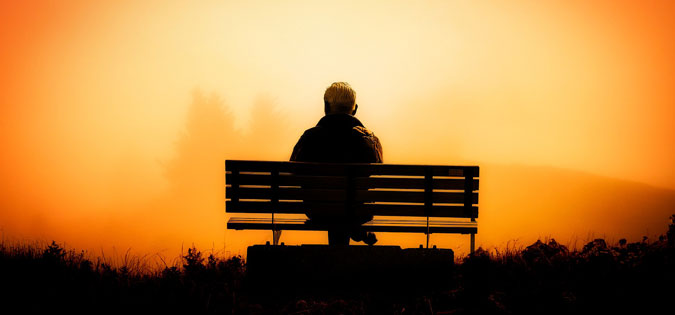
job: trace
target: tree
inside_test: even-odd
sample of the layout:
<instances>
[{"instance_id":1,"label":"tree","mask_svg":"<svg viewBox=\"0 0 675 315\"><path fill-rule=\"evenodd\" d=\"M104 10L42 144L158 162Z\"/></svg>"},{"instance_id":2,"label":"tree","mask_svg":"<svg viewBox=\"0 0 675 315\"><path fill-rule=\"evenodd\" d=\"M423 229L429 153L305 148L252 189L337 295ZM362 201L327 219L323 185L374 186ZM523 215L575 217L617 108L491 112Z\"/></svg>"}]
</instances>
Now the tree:
<instances>
[{"instance_id":1,"label":"tree","mask_svg":"<svg viewBox=\"0 0 675 315\"><path fill-rule=\"evenodd\" d=\"M242 136L234 127L234 116L228 109L221 97L213 93L208 98L199 90L195 90L192 95L192 102L188 108L186 125L175 144L176 150L175 157L165 165L165 175L169 183L171 193L188 199L199 198L209 195L217 198L221 196L220 192L224 186L224 164L228 151L233 151L238 147Z\"/></svg>"}]
</instances>

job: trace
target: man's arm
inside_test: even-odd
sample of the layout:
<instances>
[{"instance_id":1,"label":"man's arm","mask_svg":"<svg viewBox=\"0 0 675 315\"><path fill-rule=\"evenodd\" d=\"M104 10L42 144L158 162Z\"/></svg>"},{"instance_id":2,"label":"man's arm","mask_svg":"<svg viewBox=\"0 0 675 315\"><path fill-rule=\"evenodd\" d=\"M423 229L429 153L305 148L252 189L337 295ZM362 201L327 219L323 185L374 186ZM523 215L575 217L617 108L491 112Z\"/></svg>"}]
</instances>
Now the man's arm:
<instances>
[{"instance_id":1,"label":"man's arm","mask_svg":"<svg viewBox=\"0 0 675 315\"><path fill-rule=\"evenodd\" d=\"M383 151L382 146L378 138L373 135L374 139L375 148L376 154L376 162L374 163L383 163Z\"/></svg>"},{"instance_id":2,"label":"man's arm","mask_svg":"<svg viewBox=\"0 0 675 315\"><path fill-rule=\"evenodd\" d=\"M382 146L378 138L370 131L363 127L356 127L352 129L356 133L360 139L359 152L358 156L360 162L371 163L383 163L383 153Z\"/></svg>"},{"instance_id":3,"label":"man's arm","mask_svg":"<svg viewBox=\"0 0 675 315\"><path fill-rule=\"evenodd\" d=\"M303 138L302 135L294 147L293 151L290 158L290 161L298 161L299 159L300 151L302 150L302 146Z\"/></svg>"},{"instance_id":4,"label":"man's arm","mask_svg":"<svg viewBox=\"0 0 675 315\"><path fill-rule=\"evenodd\" d=\"M366 146L368 147L366 151L367 159L370 163L383 163L383 152L381 144L379 140L376 136L372 135L373 136L366 139Z\"/></svg>"},{"instance_id":5,"label":"man's arm","mask_svg":"<svg viewBox=\"0 0 675 315\"><path fill-rule=\"evenodd\" d=\"M307 130L301 136L298 141L294 147L293 151L290 158L290 161L299 161L308 162L313 161L308 156L311 152L311 138Z\"/></svg>"}]
</instances>

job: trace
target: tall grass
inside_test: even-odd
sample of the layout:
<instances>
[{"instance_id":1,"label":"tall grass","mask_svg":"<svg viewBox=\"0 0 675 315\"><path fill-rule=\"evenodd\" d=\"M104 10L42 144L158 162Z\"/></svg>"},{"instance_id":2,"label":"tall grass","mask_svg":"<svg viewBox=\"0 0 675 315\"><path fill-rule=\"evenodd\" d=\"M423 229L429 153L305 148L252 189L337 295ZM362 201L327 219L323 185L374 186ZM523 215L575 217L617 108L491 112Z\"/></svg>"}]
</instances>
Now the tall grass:
<instances>
[{"instance_id":1,"label":"tall grass","mask_svg":"<svg viewBox=\"0 0 675 315\"><path fill-rule=\"evenodd\" d=\"M245 262L241 257L224 257L212 252L207 255L193 247L169 262L162 258L161 266L153 265L149 256L134 256L128 251L119 257L95 256L54 243L20 242L1 242L0 247L0 304L4 310L16 309L27 312L58 312L79 313L122 312L247 313L350 314L354 313L523 314L630 313L654 313L672 308L670 302L675 293L675 223L671 223L667 232L658 239L629 243L624 240L609 244L603 239L593 239L578 249L570 249L552 239L540 240L528 246L522 246L510 241L505 248L488 250L480 248L473 254L462 257L453 268L453 280L443 289L405 298L378 295L377 291L328 297L313 294L318 288L307 288L302 298L279 292L274 302L260 300L246 287Z\"/></svg>"},{"instance_id":2,"label":"tall grass","mask_svg":"<svg viewBox=\"0 0 675 315\"><path fill-rule=\"evenodd\" d=\"M54 242L47 244L36 242L6 242L0 243L0 286L2 290L0 307L32 312L46 312L63 311L71 313L81 309L92 313L103 308L106 312L141 311L155 312L162 311L170 312L183 311L193 313L212 313L232 310L236 292L243 276L244 262L240 257L217 257L212 254L207 257L194 248L188 249L188 253L159 268L151 265L148 256L134 256L128 251L118 258L103 255L93 257L85 252L67 248Z\"/></svg>"}]
</instances>

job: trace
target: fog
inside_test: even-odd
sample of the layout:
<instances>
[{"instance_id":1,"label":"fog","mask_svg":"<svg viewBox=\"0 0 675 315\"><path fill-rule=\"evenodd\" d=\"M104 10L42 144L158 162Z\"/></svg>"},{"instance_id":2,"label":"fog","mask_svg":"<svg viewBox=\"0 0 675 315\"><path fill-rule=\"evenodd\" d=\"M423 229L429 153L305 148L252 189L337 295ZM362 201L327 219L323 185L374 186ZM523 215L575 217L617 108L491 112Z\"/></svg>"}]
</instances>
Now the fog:
<instances>
[{"instance_id":1,"label":"fog","mask_svg":"<svg viewBox=\"0 0 675 315\"><path fill-rule=\"evenodd\" d=\"M53 239L82 249L162 254L172 256L190 244L231 254L244 254L246 246L270 240L270 233L225 231L224 159L287 160L298 137L321 118L323 90L334 81L347 81L356 89L360 120L382 140L385 163L481 165L481 190L478 244L489 248L516 239L523 242L549 236L567 241L598 236L638 238L659 233L675 205L675 94L671 93L675 73L674 8L671 2L636 3L546 4L525 1L504 5L496 3L424 2L321 3L315 2L218 2L138 3L0 4L0 67L0 143L2 150L0 169L0 225L5 239ZM325 233L297 232L282 236L288 244L325 242ZM424 235L394 234L380 236L381 243L417 246ZM439 245L465 250L469 242L459 236L432 236Z\"/></svg>"}]
</instances>

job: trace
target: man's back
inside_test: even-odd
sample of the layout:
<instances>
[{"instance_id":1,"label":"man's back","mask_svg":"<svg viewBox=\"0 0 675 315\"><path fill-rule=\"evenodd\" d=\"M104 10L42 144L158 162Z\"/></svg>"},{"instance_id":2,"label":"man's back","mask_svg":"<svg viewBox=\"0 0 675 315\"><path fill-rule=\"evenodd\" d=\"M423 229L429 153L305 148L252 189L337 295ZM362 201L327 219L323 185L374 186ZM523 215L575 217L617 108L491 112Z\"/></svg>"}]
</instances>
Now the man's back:
<instances>
[{"instance_id":1,"label":"man's back","mask_svg":"<svg viewBox=\"0 0 675 315\"><path fill-rule=\"evenodd\" d=\"M319 162L367 163L382 163L383 159L382 148L379 140L373 133L366 129L360 121L354 116L347 114L331 114L323 117L316 126L305 131L295 146L290 161Z\"/></svg>"}]
</instances>

